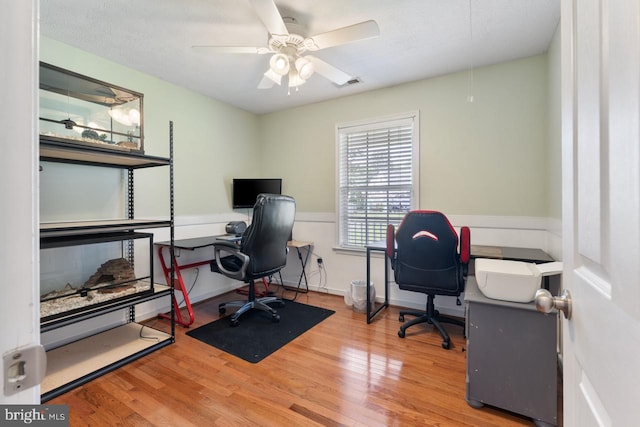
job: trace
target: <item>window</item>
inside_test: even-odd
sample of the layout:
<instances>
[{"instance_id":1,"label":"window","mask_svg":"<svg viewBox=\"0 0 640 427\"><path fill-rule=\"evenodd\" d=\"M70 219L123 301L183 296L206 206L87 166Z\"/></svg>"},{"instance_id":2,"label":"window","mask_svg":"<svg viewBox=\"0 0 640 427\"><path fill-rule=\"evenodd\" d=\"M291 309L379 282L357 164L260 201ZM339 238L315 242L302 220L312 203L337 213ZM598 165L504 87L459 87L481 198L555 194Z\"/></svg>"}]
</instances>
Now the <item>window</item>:
<instances>
[{"instance_id":1,"label":"window","mask_svg":"<svg viewBox=\"0 0 640 427\"><path fill-rule=\"evenodd\" d=\"M347 249L362 249L368 244L385 238L387 223L399 224L406 213L417 206L418 182L418 111L397 116L376 119L364 122L337 125L339 189L338 212L339 247Z\"/></svg>"}]
</instances>

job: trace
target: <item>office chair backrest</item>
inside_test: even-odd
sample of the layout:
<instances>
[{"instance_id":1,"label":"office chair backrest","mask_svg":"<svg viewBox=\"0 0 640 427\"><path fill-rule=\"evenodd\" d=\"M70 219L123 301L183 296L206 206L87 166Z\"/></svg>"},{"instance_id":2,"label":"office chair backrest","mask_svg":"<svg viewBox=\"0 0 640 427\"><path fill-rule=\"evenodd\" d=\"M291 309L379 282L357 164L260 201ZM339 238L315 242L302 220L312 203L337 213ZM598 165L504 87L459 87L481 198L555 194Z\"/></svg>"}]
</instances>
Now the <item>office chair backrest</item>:
<instances>
[{"instance_id":1,"label":"office chair backrest","mask_svg":"<svg viewBox=\"0 0 640 427\"><path fill-rule=\"evenodd\" d=\"M244 233L241 242L241 252L249 256L250 260L246 275L247 279L258 278L277 272L286 265L287 255L287 242L291 235L295 217L295 200L291 197L282 195L266 194L259 194L253 209L253 215L251 224Z\"/></svg>"},{"instance_id":2,"label":"office chair backrest","mask_svg":"<svg viewBox=\"0 0 640 427\"><path fill-rule=\"evenodd\" d=\"M399 227L395 236L397 248L393 261L395 280L401 289L419 292L443 295L459 295L464 289L464 278L469 257L469 230L465 226L462 231L464 240L459 253L458 246L458 235L446 217L442 213L434 211L410 211L405 217Z\"/></svg>"}]
</instances>

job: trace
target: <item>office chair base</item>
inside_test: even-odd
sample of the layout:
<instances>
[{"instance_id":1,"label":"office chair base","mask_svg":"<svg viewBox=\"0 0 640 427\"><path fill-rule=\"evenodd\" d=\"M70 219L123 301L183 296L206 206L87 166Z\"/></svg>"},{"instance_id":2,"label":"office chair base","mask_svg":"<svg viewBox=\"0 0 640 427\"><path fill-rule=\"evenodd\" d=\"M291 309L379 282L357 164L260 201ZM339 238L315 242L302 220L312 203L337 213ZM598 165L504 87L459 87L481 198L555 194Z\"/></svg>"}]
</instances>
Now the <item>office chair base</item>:
<instances>
[{"instance_id":1,"label":"office chair base","mask_svg":"<svg viewBox=\"0 0 640 427\"><path fill-rule=\"evenodd\" d=\"M275 297L266 297L262 298L259 298L252 301L232 301L219 304L219 314L226 314L226 307L240 307L231 317L230 320L231 326L239 326L239 317L250 310L255 309L267 312L271 314L271 320L275 323L279 322L280 318L276 310L266 304L278 303L281 306L286 305L282 299Z\"/></svg>"},{"instance_id":2,"label":"office chair base","mask_svg":"<svg viewBox=\"0 0 640 427\"><path fill-rule=\"evenodd\" d=\"M437 330L443 339L442 346L445 349L449 349L451 345L450 338L446 330L442 327L441 323L448 323L457 325L464 328L465 324L463 321L456 319L439 315L437 310L432 309L426 312L422 311L401 311L399 315L399 321L404 323L404 316L407 315L415 316L417 317L401 325L397 335L401 338L404 338L406 329L416 324L423 323L428 323L433 325Z\"/></svg>"},{"instance_id":3,"label":"office chair base","mask_svg":"<svg viewBox=\"0 0 640 427\"><path fill-rule=\"evenodd\" d=\"M259 292L258 292L254 290L255 294L258 297L264 297L273 296L276 294L272 291L270 291L269 286L269 281L265 278L259 279L263 282L264 290ZM249 295L249 292L250 293L248 289L238 289L237 288L236 293L243 295ZM254 283L254 288L255 290L255 281Z\"/></svg>"}]
</instances>

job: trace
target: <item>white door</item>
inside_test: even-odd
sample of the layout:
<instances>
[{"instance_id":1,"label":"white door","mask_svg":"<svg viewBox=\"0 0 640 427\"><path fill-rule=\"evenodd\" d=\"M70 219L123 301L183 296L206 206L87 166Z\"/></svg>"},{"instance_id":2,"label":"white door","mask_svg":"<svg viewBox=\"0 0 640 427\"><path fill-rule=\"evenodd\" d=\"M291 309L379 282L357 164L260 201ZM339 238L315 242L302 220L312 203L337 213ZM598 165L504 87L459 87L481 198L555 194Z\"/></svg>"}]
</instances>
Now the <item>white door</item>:
<instances>
[{"instance_id":1,"label":"white door","mask_svg":"<svg viewBox=\"0 0 640 427\"><path fill-rule=\"evenodd\" d=\"M564 426L640 426L640 2L636 0L567 0L562 3L561 27L562 49L563 238L564 286L571 291L573 314L571 320L562 320L564 383Z\"/></svg>"},{"instance_id":2,"label":"white door","mask_svg":"<svg viewBox=\"0 0 640 427\"><path fill-rule=\"evenodd\" d=\"M2 318L0 325L0 355L12 354L17 348L39 344L39 258L38 171L39 159L37 155L38 143L38 5L37 0L25 1L0 0L0 50L3 54L0 76L0 97L3 103L0 107L0 127L2 134L0 142L0 271L2 275L0 307ZM7 395L0 390L0 404L31 404L40 402L40 389L32 386L16 394ZM0 369L0 384L5 385L4 370Z\"/></svg>"}]
</instances>

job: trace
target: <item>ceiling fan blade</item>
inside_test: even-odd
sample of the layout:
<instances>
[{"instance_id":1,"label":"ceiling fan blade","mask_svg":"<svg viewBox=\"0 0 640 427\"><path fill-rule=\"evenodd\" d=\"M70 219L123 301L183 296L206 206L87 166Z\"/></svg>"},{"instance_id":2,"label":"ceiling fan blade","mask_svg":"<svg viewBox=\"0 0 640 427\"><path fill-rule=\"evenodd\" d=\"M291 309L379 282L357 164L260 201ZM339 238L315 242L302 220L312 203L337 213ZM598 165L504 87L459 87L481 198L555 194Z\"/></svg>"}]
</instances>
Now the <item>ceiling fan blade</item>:
<instances>
[{"instance_id":1,"label":"ceiling fan blade","mask_svg":"<svg viewBox=\"0 0 640 427\"><path fill-rule=\"evenodd\" d=\"M377 37L380 33L378 25L375 20L371 20L341 28L309 37L306 42L308 50L317 50L367 39Z\"/></svg>"},{"instance_id":2,"label":"ceiling fan blade","mask_svg":"<svg viewBox=\"0 0 640 427\"><path fill-rule=\"evenodd\" d=\"M258 86L256 87L259 89L268 89L272 88L275 84L275 82L266 76L263 76L263 77Z\"/></svg>"},{"instance_id":3,"label":"ceiling fan blade","mask_svg":"<svg viewBox=\"0 0 640 427\"><path fill-rule=\"evenodd\" d=\"M105 91L92 91L88 93L82 93L73 91L65 92L65 95L71 95L76 98L106 106L116 106L124 104L134 99L131 94L120 90L110 88Z\"/></svg>"},{"instance_id":4,"label":"ceiling fan blade","mask_svg":"<svg viewBox=\"0 0 640 427\"><path fill-rule=\"evenodd\" d=\"M268 89L272 88L276 84L281 85L281 78L282 76L276 73L270 69L264 73L263 77L258 86L258 89Z\"/></svg>"},{"instance_id":5,"label":"ceiling fan blade","mask_svg":"<svg viewBox=\"0 0 640 427\"><path fill-rule=\"evenodd\" d=\"M287 36L289 33L283 20L273 0L251 0L251 2L261 20L271 35L276 35Z\"/></svg>"},{"instance_id":6,"label":"ceiling fan blade","mask_svg":"<svg viewBox=\"0 0 640 427\"><path fill-rule=\"evenodd\" d=\"M316 57L308 55L303 58L305 58L312 62L316 73L319 74L338 85L343 85L353 78L353 77Z\"/></svg>"},{"instance_id":7,"label":"ceiling fan blade","mask_svg":"<svg viewBox=\"0 0 640 427\"><path fill-rule=\"evenodd\" d=\"M242 53L261 54L265 54L270 52L270 48L264 47L224 46L215 46L201 45L191 46L195 50L204 52L221 53Z\"/></svg>"}]
</instances>

